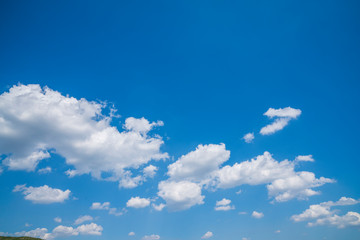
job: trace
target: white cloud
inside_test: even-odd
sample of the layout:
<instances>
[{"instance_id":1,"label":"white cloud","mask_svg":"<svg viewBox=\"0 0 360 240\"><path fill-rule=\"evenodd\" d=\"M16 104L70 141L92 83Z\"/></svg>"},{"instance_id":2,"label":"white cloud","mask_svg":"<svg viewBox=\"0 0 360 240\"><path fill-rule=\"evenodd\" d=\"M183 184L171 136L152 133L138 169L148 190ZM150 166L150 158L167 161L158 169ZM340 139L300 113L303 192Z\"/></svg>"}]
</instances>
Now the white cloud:
<instances>
[{"instance_id":1,"label":"white cloud","mask_svg":"<svg viewBox=\"0 0 360 240\"><path fill-rule=\"evenodd\" d=\"M33 202L34 203L43 204L58 203L63 202L68 199L71 192L72 191L68 190L63 191L59 189L52 188L46 185L39 187L26 187L26 185L18 185L14 188L13 192L22 192L23 195L25 195L25 199Z\"/></svg>"},{"instance_id":2,"label":"white cloud","mask_svg":"<svg viewBox=\"0 0 360 240\"><path fill-rule=\"evenodd\" d=\"M159 121L151 123L146 119L144 118L137 119L133 117L130 117L126 119L124 126L124 128L130 131L138 132L142 134L147 134L153 127L158 126L162 126L165 124L161 121Z\"/></svg>"},{"instance_id":3,"label":"white cloud","mask_svg":"<svg viewBox=\"0 0 360 240\"><path fill-rule=\"evenodd\" d=\"M116 208L110 208L110 202L106 202L102 203L98 202L93 202L90 208L92 210L108 210L108 213L111 215L119 216L124 214L125 210L119 210Z\"/></svg>"},{"instance_id":4,"label":"white cloud","mask_svg":"<svg viewBox=\"0 0 360 240\"><path fill-rule=\"evenodd\" d=\"M243 140L247 143L249 143L253 142L253 141L255 137L254 138L254 133L248 133L244 135Z\"/></svg>"},{"instance_id":5,"label":"white cloud","mask_svg":"<svg viewBox=\"0 0 360 240\"><path fill-rule=\"evenodd\" d=\"M59 217L55 217L54 220L55 222L60 223L62 222L62 219Z\"/></svg>"},{"instance_id":6,"label":"white cloud","mask_svg":"<svg viewBox=\"0 0 360 240\"><path fill-rule=\"evenodd\" d=\"M89 223L91 224L80 225L82 226L77 227L77 231L82 235L101 235L103 230L102 226L98 225L94 223Z\"/></svg>"},{"instance_id":7,"label":"white cloud","mask_svg":"<svg viewBox=\"0 0 360 240\"><path fill-rule=\"evenodd\" d=\"M182 181L178 182L170 181L163 181L159 183L159 190L158 195L165 200L168 208L173 211L185 210L195 205L199 205L203 203L204 196L201 195L201 188L198 184L188 181Z\"/></svg>"},{"instance_id":8,"label":"white cloud","mask_svg":"<svg viewBox=\"0 0 360 240\"><path fill-rule=\"evenodd\" d=\"M276 231L274 232L278 234L282 232L280 230L276 230Z\"/></svg>"},{"instance_id":9,"label":"white cloud","mask_svg":"<svg viewBox=\"0 0 360 240\"><path fill-rule=\"evenodd\" d=\"M158 205L154 204L152 204L153 208L157 211L162 211L165 206L166 208L166 205L162 203Z\"/></svg>"},{"instance_id":10,"label":"white cloud","mask_svg":"<svg viewBox=\"0 0 360 240\"><path fill-rule=\"evenodd\" d=\"M265 135L269 135L283 129L288 124L291 119L295 119L301 114L301 110L299 109L294 109L290 107L288 107L281 109L282 108L277 109L269 108L267 112L264 113L264 115L270 118L276 118L274 122L264 127L260 130L260 134Z\"/></svg>"},{"instance_id":11,"label":"white cloud","mask_svg":"<svg viewBox=\"0 0 360 240\"><path fill-rule=\"evenodd\" d=\"M89 221L93 221L93 217L88 215L83 215L85 216L81 216L75 220L74 224L77 225L82 224L84 222Z\"/></svg>"},{"instance_id":12,"label":"white cloud","mask_svg":"<svg viewBox=\"0 0 360 240\"><path fill-rule=\"evenodd\" d=\"M218 211L226 211L235 209L235 207L230 205L231 204L231 200L224 198L221 200L216 202L215 210Z\"/></svg>"},{"instance_id":13,"label":"white cloud","mask_svg":"<svg viewBox=\"0 0 360 240\"><path fill-rule=\"evenodd\" d=\"M301 110L300 109L296 109L289 107L285 107L287 108L278 108L280 109L269 108L264 114L264 115L270 117L268 118L281 117L296 118L301 114Z\"/></svg>"},{"instance_id":14,"label":"white cloud","mask_svg":"<svg viewBox=\"0 0 360 240\"><path fill-rule=\"evenodd\" d=\"M287 201L294 198L303 199L307 199L308 197L321 194L317 191L312 190L312 188L318 187L323 185L327 183L333 183L334 180L322 177L318 179L316 178L314 173L308 172L302 171L304 172L298 172L291 176L285 178L277 179L267 186L269 192L269 196L274 197L276 201L281 202Z\"/></svg>"},{"instance_id":15,"label":"white cloud","mask_svg":"<svg viewBox=\"0 0 360 240\"><path fill-rule=\"evenodd\" d=\"M40 174L45 174L53 172L52 171L51 167L44 167L46 168L39 169L38 172Z\"/></svg>"},{"instance_id":16,"label":"white cloud","mask_svg":"<svg viewBox=\"0 0 360 240\"><path fill-rule=\"evenodd\" d=\"M295 172L294 168L296 163L286 160L279 162L272 157L270 153L266 152L262 155L260 155L250 161L245 161L240 163L236 163L232 166L226 165L217 172L217 186L221 188L229 188L239 186L245 184L253 185L268 184L267 187L270 197L274 197L276 201L280 202L287 201L294 198L305 199L311 196L319 194L320 193L311 189L317 187L324 185L326 183L332 183L334 180L322 177L318 179L316 178L314 173L308 172Z\"/></svg>"},{"instance_id":17,"label":"white cloud","mask_svg":"<svg viewBox=\"0 0 360 240\"><path fill-rule=\"evenodd\" d=\"M206 232L201 238L202 239L207 239L212 237L213 235L214 234L210 231Z\"/></svg>"},{"instance_id":18,"label":"white cloud","mask_svg":"<svg viewBox=\"0 0 360 240\"><path fill-rule=\"evenodd\" d=\"M141 239L144 240L156 240L160 239L160 236L158 235L153 234L151 235L146 235Z\"/></svg>"},{"instance_id":19,"label":"white cloud","mask_svg":"<svg viewBox=\"0 0 360 240\"><path fill-rule=\"evenodd\" d=\"M168 174L172 180L186 180L200 182L205 182L211 179L211 175L215 173L219 168L220 165L229 159L230 155L230 151L226 150L224 144L211 144L207 145L198 145L195 151L189 153L180 157L176 162L168 166Z\"/></svg>"},{"instance_id":20,"label":"white cloud","mask_svg":"<svg viewBox=\"0 0 360 240\"><path fill-rule=\"evenodd\" d=\"M264 214L261 212L253 211L252 216L254 218L255 218L259 219L264 217Z\"/></svg>"},{"instance_id":21,"label":"white cloud","mask_svg":"<svg viewBox=\"0 0 360 240\"><path fill-rule=\"evenodd\" d=\"M138 208L142 208L146 207L150 205L150 200L146 198L134 197L132 197L132 198L128 200L126 204L128 206L126 207Z\"/></svg>"},{"instance_id":22,"label":"white cloud","mask_svg":"<svg viewBox=\"0 0 360 240\"><path fill-rule=\"evenodd\" d=\"M110 202L106 202L102 203L98 202L93 202L90 208L90 209L95 210L108 210L110 206Z\"/></svg>"},{"instance_id":23,"label":"white cloud","mask_svg":"<svg viewBox=\"0 0 360 240\"><path fill-rule=\"evenodd\" d=\"M128 236L135 236L135 233L134 232L130 232L129 231Z\"/></svg>"},{"instance_id":24,"label":"white cloud","mask_svg":"<svg viewBox=\"0 0 360 240\"><path fill-rule=\"evenodd\" d=\"M296 157L295 160L297 162L314 162L313 156L311 155L300 155Z\"/></svg>"},{"instance_id":25,"label":"white cloud","mask_svg":"<svg viewBox=\"0 0 360 240\"><path fill-rule=\"evenodd\" d=\"M153 177L155 176L156 172L158 169L158 168L152 165L150 165L148 166L143 169L144 177L154 178Z\"/></svg>"},{"instance_id":26,"label":"white cloud","mask_svg":"<svg viewBox=\"0 0 360 240\"><path fill-rule=\"evenodd\" d=\"M89 174L98 179L102 179L102 172L110 176L106 180L119 181L125 172L124 169L138 168L152 160L168 159L168 154L160 151L163 140L158 136L148 136L148 132L154 127L164 125L161 121L151 123L143 118L139 119L129 118L125 120L125 130L120 132L117 128L110 125L112 116L103 115L102 110L107 106L103 104L62 95L58 92L45 87L43 90L39 85L18 85L12 87L9 91L0 95L0 153L7 156L2 162L11 170L19 170L34 171L40 161L50 157L48 150L53 149L66 159L66 163L73 168L68 171L69 176Z\"/></svg>"},{"instance_id":27,"label":"white cloud","mask_svg":"<svg viewBox=\"0 0 360 240\"><path fill-rule=\"evenodd\" d=\"M36 238L49 239L49 234L47 229L45 228L36 228L36 229L28 231L25 231L17 232L13 235L18 236L23 236ZM8 233L7 235L9 235Z\"/></svg>"},{"instance_id":28,"label":"white cloud","mask_svg":"<svg viewBox=\"0 0 360 240\"><path fill-rule=\"evenodd\" d=\"M308 226L326 225L337 226L338 228L342 228L350 226L360 226L360 214L356 212L349 211L344 215L340 216L335 213L339 210L331 210L332 207L337 206L345 206L354 205L360 203L360 201L350 198L345 197L341 197L336 203L331 201L325 202L318 204L312 205L302 213L298 215L294 215L290 218L295 222L308 221Z\"/></svg>"}]
</instances>

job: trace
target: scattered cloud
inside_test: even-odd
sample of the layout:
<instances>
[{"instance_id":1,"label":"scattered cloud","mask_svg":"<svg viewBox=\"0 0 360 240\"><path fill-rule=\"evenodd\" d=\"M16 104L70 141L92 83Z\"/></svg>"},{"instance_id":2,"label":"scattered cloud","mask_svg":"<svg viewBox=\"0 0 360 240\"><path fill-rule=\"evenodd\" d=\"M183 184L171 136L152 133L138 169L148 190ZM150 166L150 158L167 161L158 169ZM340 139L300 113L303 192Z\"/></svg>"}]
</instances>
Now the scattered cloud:
<instances>
[{"instance_id":1,"label":"scattered cloud","mask_svg":"<svg viewBox=\"0 0 360 240\"><path fill-rule=\"evenodd\" d=\"M68 199L71 192L72 191L68 190L63 191L59 189L52 188L46 185L39 187L26 187L26 185L18 185L14 188L13 192L22 192L23 195L25 195L25 199L37 204L44 204L59 203L63 202Z\"/></svg>"},{"instance_id":2,"label":"scattered cloud","mask_svg":"<svg viewBox=\"0 0 360 240\"><path fill-rule=\"evenodd\" d=\"M278 234L282 232L280 230L276 230L276 231L274 232Z\"/></svg>"},{"instance_id":3,"label":"scattered cloud","mask_svg":"<svg viewBox=\"0 0 360 240\"><path fill-rule=\"evenodd\" d=\"M271 119L275 118L274 122L264 127L260 130L260 134L265 135L269 135L283 129L288 124L291 119L295 119L301 114L301 110L300 109L296 109L289 107L285 107L287 108L282 108L276 109L270 108L263 114L266 116L270 118Z\"/></svg>"},{"instance_id":4,"label":"scattered cloud","mask_svg":"<svg viewBox=\"0 0 360 240\"><path fill-rule=\"evenodd\" d=\"M85 235L101 235L103 230L102 226L98 225L94 223L89 223L91 224L81 225L76 228L60 225L56 227L52 230L53 231L49 233L47 228L39 228L29 231L16 232L14 235L17 236L25 236L37 238L41 238L47 240L51 240L51 239L68 237L72 236Z\"/></svg>"},{"instance_id":5,"label":"scattered cloud","mask_svg":"<svg viewBox=\"0 0 360 240\"><path fill-rule=\"evenodd\" d=\"M155 176L156 172L158 169L158 168L152 165L150 165L148 166L143 169L144 177L154 178L153 177Z\"/></svg>"},{"instance_id":6,"label":"scattered cloud","mask_svg":"<svg viewBox=\"0 0 360 240\"><path fill-rule=\"evenodd\" d=\"M212 177L212 176L219 168L219 166L228 160L230 156L230 151L226 150L225 144L215 144L203 145L199 144L195 150L187 154L182 156L174 163L168 166L168 174L171 180L186 180L191 181L198 182L203 184L208 182Z\"/></svg>"},{"instance_id":7,"label":"scattered cloud","mask_svg":"<svg viewBox=\"0 0 360 240\"><path fill-rule=\"evenodd\" d=\"M152 204L153 208L157 211L162 211L165 206L166 208L166 205L162 203L157 205L156 204Z\"/></svg>"},{"instance_id":8,"label":"scattered cloud","mask_svg":"<svg viewBox=\"0 0 360 240\"><path fill-rule=\"evenodd\" d=\"M248 133L244 135L243 140L247 143L249 143L253 142L253 141L255 137L254 138L254 133Z\"/></svg>"},{"instance_id":9,"label":"scattered cloud","mask_svg":"<svg viewBox=\"0 0 360 240\"><path fill-rule=\"evenodd\" d=\"M110 215L120 216L124 214L125 210L125 209L120 210L116 208L110 208L110 202L106 202L102 203L98 202L93 202L90 208L92 210L107 210Z\"/></svg>"},{"instance_id":10,"label":"scattered cloud","mask_svg":"<svg viewBox=\"0 0 360 240\"><path fill-rule=\"evenodd\" d=\"M300 155L295 158L295 162L312 162L316 161L314 160L312 155Z\"/></svg>"},{"instance_id":11,"label":"scattered cloud","mask_svg":"<svg viewBox=\"0 0 360 240\"><path fill-rule=\"evenodd\" d=\"M254 218L255 218L259 219L264 217L264 214L261 212L253 211L252 216Z\"/></svg>"},{"instance_id":12,"label":"scattered cloud","mask_svg":"<svg viewBox=\"0 0 360 240\"><path fill-rule=\"evenodd\" d=\"M160 236L158 235L153 234L151 235L146 235L141 239L144 240L156 240L160 239Z\"/></svg>"},{"instance_id":13,"label":"scattered cloud","mask_svg":"<svg viewBox=\"0 0 360 240\"><path fill-rule=\"evenodd\" d=\"M201 238L202 239L207 239L213 237L213 233L210 231L206 232Z\"/></svg>"},{"instance_id":14,"label":"scattered cloud","mask_svg":"<svg viewBox=\"0 0 360 240\"><path fill-rule=\"evenodd\" d=\"M97 179L103 179L102 174L106 173L108 177L104 179L111 181L119 181L126 173L125 169L137 168L146 164L152 160L159 160L168 158L168 154L160 151L163 141L159 135L149 137L148 133L155 127L164 125L161 121L151 123L144 118L137 119L133 118L126 118L124 126L124 130L120 131L115 127L110 125L113 115L103 115L106 104L66 96L47 87L42 88L38 85L19 85L11 87L9 91L0 95L0 114L1 118L0 125L0 153L6 156L2 163L11 170L17 170L34 171L40 161L50 157L48 150L52 149L65 158L66 162L72 168L66 173L71 177L83 174L90 174ZM114 109L109 109L114 113Z\"/></svg>"},{"instance_id":15,"label":"scattered cloud","mask_svg":"<svg viewBox=\"0 0 360 240\"><path fill-rule=\"evenodd\" d=\"M195 183L188 181L182 181L178 182L170 181L163 181L159 183L159 190L158 195L165 200L168 208L172 211L178 211L187 209L195 205L200 205L204 203L203 200L205 197L201 195L201 186Z\"/></svg>"},{"instance_id":16,"label":"scattered cloud","mask_svg":"<svg viewBox=\"0 0 360 240\"><path fill-rule=\"evenodd\" d=\"M142 208L146 207L150 205L150 200L146 198L134 197L133 197L127 201L126 205L127 207L138 208Z\"/></svg>"},{"instance_id":17,"label":"scattered cloud","mask_svg":"<svg viewBox=\"0 0 360 240\"><path fill-rule=\"evenodd\" d=\"M40 174L44 174L51 173L52 172L52 168L50 167L44 167L46 168L39 169L37 172Z\"/></svg>"},{"instance_id":18,"label":"scattered cloud","mask_svg":"<svg viewBox=\"0 0 360 240\"><path fill-rule=\"evenodd\" d=\"M85 222L89 221L93 221L93 217L88 215L83 215L85 216L81 216L75 220L74 224L77 225L79 225Z\"/></svg>"},{"instance_id":19,"label":"scattered cloud","mask_svg":"<svg viewBox=\"0 0 360 240\"><path fill-rule=\"evenodd\" d=\"M55 217L54 220L55 222L60 223L62 222L62 219L59 217Z\"/></svg>"},{"instance_id":20,"label":"scattered cloud","mask_svg":"<svg viewBox=\"0 0 360 240\"><path fill-rule=\"evenodd\" d=\"M231 204L231 200L224 198L221 200L216 202L215 210L218 211L226 211L235 209L235 207L230 205Z\"/></svg>"},{"instance_id":21,"label":"scattered cloud","mask_svg":"<svg viewBox=\"0 0 360 240\"><path fill-rule=\"evenodd\" d=\"M339 228L344 228L350 226L360 226L360 214L356 212L349 211L344 215L340 216L336 214L339 211L330 209L336 206L347 206L354 205L360 203L360 201L352 198L342 197L336 202L331 201L325 202L318 204L312 205L302 213L298 215L294 215L290 218L295 222L308 221L308 226L326 225L335 226Z\"/></svg>"},{"instance_id":22,"label":"scattered cloud","mask_svg":"<svg viewBox=\"0 0 360 240\"><path fill-rule=\"evenodd\" d=\"M129 231L128 236L135 236L135 233L134 232L130 232Z\"/></svg>"}]
</instances>

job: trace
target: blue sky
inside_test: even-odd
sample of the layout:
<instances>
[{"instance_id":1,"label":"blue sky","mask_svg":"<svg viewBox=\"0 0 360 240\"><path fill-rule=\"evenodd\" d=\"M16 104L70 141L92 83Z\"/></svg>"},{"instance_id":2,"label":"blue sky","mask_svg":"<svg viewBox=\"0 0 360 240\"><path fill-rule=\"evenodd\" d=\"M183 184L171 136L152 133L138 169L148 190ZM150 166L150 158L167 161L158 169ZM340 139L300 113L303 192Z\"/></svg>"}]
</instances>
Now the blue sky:
<instances>
[{"instance_id":1,"label":"blue sky","mask_svg":"<svg viewBox=\"0 0 360 240\"><path fill-rule=\"evenodd\" d=\"M0 9L0 197L0 235L28 235L51 239L126 239L151 240L240 239L245 240L280 239L356 239L360 237L360 194L358 170L359 128L360 26L359 3L355 1L105 1L2 1ZM247 141L242 137L253 132Z\"/></svg>"}]
</instances>

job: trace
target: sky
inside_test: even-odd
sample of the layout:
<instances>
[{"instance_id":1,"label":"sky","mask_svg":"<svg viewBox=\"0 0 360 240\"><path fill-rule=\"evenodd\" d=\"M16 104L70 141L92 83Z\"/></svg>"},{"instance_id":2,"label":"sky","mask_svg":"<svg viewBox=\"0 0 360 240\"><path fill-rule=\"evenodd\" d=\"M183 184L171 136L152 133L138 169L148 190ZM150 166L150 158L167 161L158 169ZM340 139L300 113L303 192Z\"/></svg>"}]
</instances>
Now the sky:
<instances>
[{"instance_id":1,"label":"sky","mask_svg":"<svg viewBox=\"0 0 360 240\"><path fill-rule=\"evenodd\" d=\"M360 59L360 3L356 1L260 1L14 1L2 0L0 7L0 236L31 236L45 239L108 240L126 239L133 240L211 240L360 239L359 121Z\"/></svg>"}]
</instances>

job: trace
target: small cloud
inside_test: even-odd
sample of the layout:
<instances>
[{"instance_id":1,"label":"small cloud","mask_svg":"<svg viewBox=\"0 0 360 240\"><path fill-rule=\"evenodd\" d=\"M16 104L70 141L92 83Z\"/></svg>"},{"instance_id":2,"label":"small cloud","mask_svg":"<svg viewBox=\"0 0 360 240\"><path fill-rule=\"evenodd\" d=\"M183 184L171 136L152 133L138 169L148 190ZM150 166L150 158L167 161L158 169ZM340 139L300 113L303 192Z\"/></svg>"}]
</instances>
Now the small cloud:
<instances>
[{"instance_id":1,"label":"small cloud","mask_svg":"<svg viewBox=\"0 0 360 240\"><path fill-rule=\"evenodd\" d=\"M55 222L60 223L62 222L62 219L59 217L55 217L54 220Z\"/></svg>"},{"instance_id":2,"label":"small cloud","mask_svg":"<svg viewBox=\"0 0 360 240\"><path fill-rule=\"evenodd\" d=\"M25 223L25 227L28 227L33 226L31 224L27 223Z\"/></svg>"},{"instance_id":3,"label":"small cloud","mask_svg":"<svg viewBox=\"0 0 360 240\"><path fill-rule=\"evenodd\" d=\"M243 140L247 143L249 143L253 142L253 141L255 137L254 138L254 133L248 133L244 135Z\"/></svg>"},{"instance_id":4,"label":"small cloud","mask_svg":"<svg viewBox=\"0 0 360 240\"><path fill-rule=\"evenodd\" d=\"M166 205L162 203L158 205L154 204L152 204L153 208L157 211L162 211L163 209Z\"/></svg>"},{"instance_id":5,"label":"small cloud","mask_svg":"<svg viewBox=\"0 0 360 240\"><path fill-rule=\"evenodd\" d=\"M243 211L238 213L240 215L246 215L248 213Z\"/></svg>"},{"instance_id":6,"label":"small cloud","mask_svg":"<svg viewBox=\"0 0 360 240\"><path fill-rule=\"evenodd\" d=\"M313 156L311 155L300 155L295 158L295 162L314 162Z\"/></svg>"},{"instance_id":7,"label":"small cloud","mask_svg":"<svg viewBox=\"0 0 360 240\"><path fill-rule=\"evenodd\" d=\"M25 199L37 204L44 204L59 203L63 202L68 199L71 192L70 190L61 191L63 190L52 188L46 185L38 187L31 187L33 186L28 187L27 188L25 184L23 185L19 185L15 186L13 192L22 192L23 195L25 195Z\"/></svg>"},{"instance_id":8,"label":"small cloud","mask_svg":"<svg viewBox=\"0 0 360 240\"><path fill-rule=\"evenodd\" d=\"M85 216L80 216L79 218L75 220L74 224L77 225L82 224L84 222L88 221L92 221L93 219L93 217L88 215L83 215Z\"/></svg>"},{"instance_id":9,"label":"small cloud","mask_svg":"<svg viewBox=\"0 0 360 240\"><path fill-rule=\"evenodd\" d=\"M216 205L215 210L218 211L226 211L235 209L235 207L234 206L230 206L231 200L224 198L221 200L216 202Z\"/></svg>"},{"instance_id":10,"label":"small cloud","mask_svg":"<svg viewBox=\"0 0 360 240\"><path fill-rule=\"evenodd\" d=\"M289 107L285 107L287 108L281 108L277 109L269 108L267 112L264 113L264 115L271 119L275 118L274 122L262 128L261 127L260 134L263 135L270 135L276 132L281 130L286 126L287 126L289 122L291 119L295 119L301 114L301 110L300 109L296 109Z\"/></svg>"},{"instance_id":11,"label":"small cloud","mask_svg":"<svg viewBox=\"0 0 360 240\"><path fill-rule=\"evenodd\" d=\"M254 218L255 218L259 219L264 217L264 214L261 212L253 211L252 216Z\"/></svg>"},{"instance_id":12,"label":"small cloud","mask_svg":"<svg viewBox=\"0 0 360 240\"><path fill-rule=\"evenodd\" d=\"M280 230L276 230L275 233L279 234L281 231Z\"/></svg>"},{"instance_id":13,"label":"small cloud","mask_svg":"<svg viewBox=\"0 0 360 240\"><path fill-rule=\"evenodd\" d=\"M146 207L150 205L150 200L146 198L135 197L131 197L133 198L129 199L126 205L128 206L126 207L138 208L142 208Z\"/></svg>"},{"instance_id":14,"label":"small cloud","mask_svg":"<svg viewBox=\"0 0 360 240\"><path fill-rule=\"evenodd\" d=\"M52 172L52 168L51 167L47 167L45 168L39 169L38 172L40 174L44 174L51 173Z\"/></svg>"},{"instance_id":15,"label":"small cloud","mask_svg":"<svg viewBox=\"0 0 360 240\"><path fill-rule=\"evenodd\" d=\"M237 191L236 194L238 195L242 193L242 190L241 189Z\"/></svg>"},{"instance_id":16,"label":"small cloud","mask_svg":"<svg viewBox=\"0 0 360 240\"><path fill-rule=\"evenodd\" d=\"M206 232L201 238L202 239L207 239L212 237L213 235L214 234L210 231Z\"/></svg>"},{"instance_id":17,"label":"small cloud","mask_svg":"<svg viewBox=\"0 0 360 240\"><path fill-rule=\"evenodd\" d=\"M135 236L135 233L134 232L130 232L129 231L128 236Z\"/></svg>"},{"instance_id":18,"label":"small cloud","mask_svg":"<svg viewBox=\"0 0 360 240\"><path fill-rule=\"evenodd\" d=\"M151 235L146 235L141 239L144 240L156 240L160 239L160 236L158 235L153 234Z\"/></svg>"}]
</instances>

